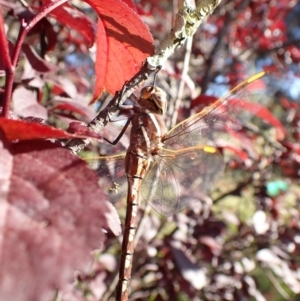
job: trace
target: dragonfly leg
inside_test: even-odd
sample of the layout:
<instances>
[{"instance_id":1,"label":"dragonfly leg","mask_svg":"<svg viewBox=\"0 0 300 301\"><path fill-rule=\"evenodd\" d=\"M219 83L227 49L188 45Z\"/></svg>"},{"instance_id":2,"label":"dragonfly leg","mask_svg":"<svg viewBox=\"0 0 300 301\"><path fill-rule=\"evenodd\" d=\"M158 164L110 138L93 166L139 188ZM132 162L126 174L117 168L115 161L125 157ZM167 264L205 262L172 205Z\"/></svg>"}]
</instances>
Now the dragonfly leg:
<instances>
[{"instance_id":1,"label":"dragonfly leg","mask_svg":"<svg viewBox=\"0 0 300 301\"><path fill-rule=\"evenodd\" d=\"M126 123L122 129L120 133L114 141L111 141L107 139L104 136L103 138L104 140L113 145L116 145L122 137L129 125L131 121L131 118L129 118Z\"/></svg>"},{"instance_id":2,"label":"dragonfly leg","mask_svg":"<svg viewBox=\"0 0 300 301\"><path fill-rule=\"evenodd\" d=\"M155 84L156 80L158 72L162 69L162 68L161 64L160 66L158 66L156 71L155 72L153 82L153 87Z\"/></svg>"}]
</instances>

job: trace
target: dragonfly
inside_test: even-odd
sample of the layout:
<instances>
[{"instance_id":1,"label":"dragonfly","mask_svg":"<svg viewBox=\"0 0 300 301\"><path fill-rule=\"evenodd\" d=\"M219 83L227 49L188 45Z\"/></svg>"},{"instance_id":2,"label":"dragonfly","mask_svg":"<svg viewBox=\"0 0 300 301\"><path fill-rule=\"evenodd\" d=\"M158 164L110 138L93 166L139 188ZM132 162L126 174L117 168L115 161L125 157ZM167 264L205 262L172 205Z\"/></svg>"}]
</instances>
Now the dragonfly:
<instances>
[{"instance_id":1,"label":"dragonfly","mask_svg":"<svg viewBox=\"0 0 300 301\"><path fill-rule=\"evenodd\" d=\"M133 116L130 120L131 126L129 145L126 154L102 157L92 161L92 166L100 174L100 185L106 190L111 192L111 196L119 198L125 183L127 182L127 204L118 282L116 297L116 301L127 301L129 297L129 291L134 249L134 239L138 222L137 210L140 202L144 205L148 204L156 211L162 215L167 216L171 215L186 207L192 202L197 200L207 193L221 175L224 169L224 163L223 158L217 148L220 143L230 137L230 129L237 124L235 120L242 110L240 106L233 105L237 99L250 99L256 96L256 88L257 80L265 76L266 72L261 72L244 81L232 90L225 96L198 113L184 120L168 131L165 125L163 117L167 108L167 95L163 90L155 86L148 86L142 89L140 98L136 98L136 103Z\"/></svg>"}]
</instances>

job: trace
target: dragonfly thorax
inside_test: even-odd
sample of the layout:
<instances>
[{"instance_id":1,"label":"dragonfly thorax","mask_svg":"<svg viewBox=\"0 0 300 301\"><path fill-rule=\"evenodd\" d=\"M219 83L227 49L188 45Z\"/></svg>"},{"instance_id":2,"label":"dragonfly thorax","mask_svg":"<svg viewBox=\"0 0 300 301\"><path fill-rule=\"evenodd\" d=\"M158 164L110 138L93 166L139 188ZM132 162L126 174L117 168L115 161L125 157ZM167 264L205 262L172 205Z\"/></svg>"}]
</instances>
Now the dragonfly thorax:
<instances>
[{"instance_id":1,"label":"dragonfly thorax","mask_svg":"<svg viewBox=\"0 0 300 301\"><path fill-rule=\"evenodd\" d=\"M147 154L151 154L156 152L158 148L161 148L163 144L162 142L162 138L166 134L167 130L164 123L162 116L157 114L147 113L146 112L135 116L132 120L132 127L130 137L131 144L130 142L131 147L141 149Z\"/></svg>"}]
</instances>

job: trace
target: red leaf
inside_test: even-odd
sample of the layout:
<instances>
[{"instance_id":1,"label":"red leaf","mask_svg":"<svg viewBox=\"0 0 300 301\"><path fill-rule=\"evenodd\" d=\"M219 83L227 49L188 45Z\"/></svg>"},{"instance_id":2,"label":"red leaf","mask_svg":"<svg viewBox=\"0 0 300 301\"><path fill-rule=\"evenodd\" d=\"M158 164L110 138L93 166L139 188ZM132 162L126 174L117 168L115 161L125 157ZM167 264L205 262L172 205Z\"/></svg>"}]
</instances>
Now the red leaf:
<instances>
[{"instance_id":1,"label":"red leaf","mask_svg":"<svg viewBox=\"0 0 300 301\"><path fill-rule=\"evenodd\" d=\"M136 13L120 0L108 0L104 1L92 0L86 0L96 11L100 18L98 22L96 63L95 66L96 81L93 99L97 99L104 89L113 94L117 90L121 89L125 81L130 79L140 68L146 57L152 54L154 50L153 39L147 27L142 21Z\"/></svg>"},{"instance_id":2,"label":"red leaf","mask_svg":"<svg viewBox=\"0 0 300 301\"><path fill-rule=\"evenodd\" d=\"M46 108L39 104L37 100L37 96L36 93L31 90L29 90L22 86L21 86L17 88L16 88L13 93L12 98L14 108L14 112L18 115L23 117L32 116L39 117L43 119L47 119L48 116Z\"/></svg>"},{"instance_id":3,"label":"red leaf","mask_svg":"<svg viewBox=\"0 0 300 301\"><path fill-rule=\"evenodd\" d=\"M300 155L300 145L299 143L295 143L287 141L286 141L284 142L283 143L284 147L285 147L291 150L297 154Z\"/></svg>"},{"instance_id":4,"label":"red leaf","mask_svg":"<svg viewBox=\"0 0 300 301\"><path fill-rule=\"evenodd\" d=\"M35 122L31 123L26 122L17 120L13 120L4 118L0 118L0 127L3 131L6 137L6 139L10 141L19 140L48 139L52 138L53 139L65 139L80 138L84 138L95 137L95 134L91 135L87 135L88 132L85 132L85 134L72 134L65 131L48 126L41 124Z\"/></svg>"},{"instance_id":5,"label":"red leaf","mask_svg":"<svg viewBox=\"0 0 300 301\"><path fill-rule=\"evenodd\" d=\"M96 46L97 44L96 54L95 75L96 78L93 98L91 102L92 103L97 100L97 99L102 93L105 89L106 82L106 78L109 76L106 77L106 70L110 71L109 70L108 64L109 66L108 57L109 57L108 50L108 41L105 30L104 25L100 19L99 18L97 25L97 33Z\"/></svg>"},{"instance_id":6,"label":"red leaf","mask_svg":"<svg viewBox=\"0 0 300 301\"><path fill-rule=\"evenodd\" d=\"M230 144L226 144L226 146L224 143L223 147L231 151L236 155L242 160L244 161L248 159L248 157L249 157L247 153L243 151L238 147L234 145Z\"/></svg>"},{"instance_id":7,"label":"red leaf","mask_svg":"<svg viewBox=\"0 0 300 301\"><path fill-rule=\"evenodd\" d=\"M215 102L217 99L217 97L213 96L206 95L204 94L200 94L200 95L191 101L191 109L192 109L200 105L201 106L208 106Z\"/></svg>"},{"instance_id":8,"label":"red leaf","mask_svg":"<svg viewBox=\"0 0 300 301\"><path fill-rule=\"evenodd\" d=\"M127 7L129 7L134 10L136 11L136 7L134 2L131 0L121 0L129 6Z\"/></svg>"},{"instance_id":9,"label":"red leaf","mask_svg":"<svg viewBox=\"0 0 300 301\"><path fill-rule=\"evenodd\" d=\"M53 25L45 18L44 18L34 25L34 26L29 32L26 37L26 40L27 44L33 45L42 38L45 44L44 49L47 53L49 50L53 50L57 42L57 34L53 27ZM18 17L19 20L23 20L27 24L36 16L32 10L33 9L28 8L28 9L21 10L21 11L17 13Z\"/></svg>"},{"instance_id":10,"label":"red leaf","mask_svg":"<svg viewBox=\"0 0 300 301\"><path fill-rule=\"evenodd\" d=\"M84 40L83 40L82 44L88 46L86 47L91 47L93 44L95 39L94 30L95 23L82 12L68 4L69 3L65 3L51 12L51 15L55 17L59 22L65 25L78 32L82 36ZM52 2L51 0L44 0L44 4L46 5Z\"/></svg>"},{"instance_id":11,"label":"red leaf","mask_svg":"<svg viewBox=\"0 0 300 301\"><path fill-rule=\"evenodd\" d=\"M78 108L74 105L66 102L67 103L59 103L56 105L51 109L48 111L57 111L55 110L70 111L72 113L76 113L82 116L86 117L87 115L84 111L83 109Z\"/></svg>"},{"instance_id":12,"label":"red leaf","mask_svg":"<svg viewBox=\"0 0 300 301\"><path fill-rule=\"evenodd\" d=\"M68 127L67 131L71 133L76 133L77 135L81 135L90 137L94 137L99 139L103 138L101 136L94 131L88 128L84 123L78 122L71 122Z\"/></svg>"},{"instance_id":13,"label":"red leaf","mask_svg":"<svg viewBox=\"0 0 300 301\"><path fill-rule=\"evenodd\" d=\"M1 222L1 237L0 248L1 252L0 291L0 300L31 301L44 301L52 299L56 290L65 286L72 279L75 269L86 269L92 259L90 251L101 246L106 238L103 229L109 229L116 234L120 234L120 223L117 213L97 184L97 175L86 167L85 163L61 147L47 141L14 143L5 148L0 140L0 165L1 175L0 196L1 202L0 213L2 217Z\"/></svg>"},{"instance_id":14,"label":"red leaf","mask_svg":"<svg viewBox=\"0 0 300 301\"><path fill-rule=\"evenodd\" d=\"M68 78L61 76L57 76L53 77L48 79L48 80L51 84L53 88L52 87L51 93L54 94L68 96L71 98L74 98L79 95L78 94L77 88L75 84Z\"/></svg>"},{"instance_id":15,"label":"red leaf","mask_svg":"<svg viewBox=\"0 0 300 301\"><path fill-rule=\"evenodd\" d=\"M70 118L74 120L74 118L81 121L88 122L95 117L95 112L92 107L89 107L85 106L85 102L79 94L78 98L70 98L58 96L54 97L52 101L53 105L53 107L48 110L59 116Z\"/></svg>"},{"instance_id":16,"label":"red leaf","mask_svg":"<svg viewBox=\"0 0 300 301\"><path fill-rule=\"evenodd\" d=\"M34 69L39 72L54 72L58 70L58 67L48 62L40 57L33 48L33 47L27 44L23 44L22 46L22 50L24 53L29 62L33 69Z\"/></svg>"}]
</instances>

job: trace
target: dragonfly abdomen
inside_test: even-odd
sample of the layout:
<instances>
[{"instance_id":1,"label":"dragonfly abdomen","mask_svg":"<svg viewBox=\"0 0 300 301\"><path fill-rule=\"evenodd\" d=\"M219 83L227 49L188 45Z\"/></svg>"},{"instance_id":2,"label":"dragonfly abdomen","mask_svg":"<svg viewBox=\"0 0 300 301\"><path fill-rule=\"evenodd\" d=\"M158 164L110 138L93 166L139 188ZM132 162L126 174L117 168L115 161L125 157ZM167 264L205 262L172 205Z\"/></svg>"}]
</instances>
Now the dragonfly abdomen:
<instances>
[{"instance_id":1,"label":"dragonfly abdomen","mask_svg":"<svg viewBox=\"0 0 300 301\"><path fill-rule=\"evenodd\" d=\"M129 292L129 288L131 275L132 265L132 260L135 246L134 241L137 225L137 211L138 207L139 191L141 184L142 178L128 175L128 192L125 225L122 246L122 251L120 267L119 278L116 300L128 300Z\"/></svg>"}]
</instances>

